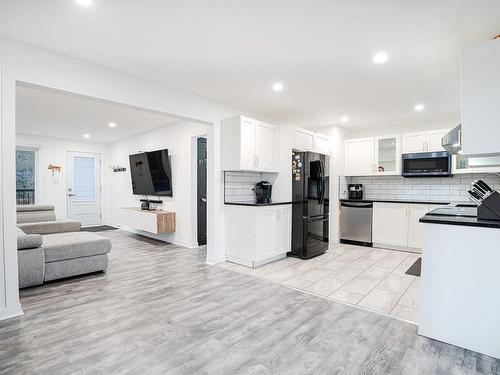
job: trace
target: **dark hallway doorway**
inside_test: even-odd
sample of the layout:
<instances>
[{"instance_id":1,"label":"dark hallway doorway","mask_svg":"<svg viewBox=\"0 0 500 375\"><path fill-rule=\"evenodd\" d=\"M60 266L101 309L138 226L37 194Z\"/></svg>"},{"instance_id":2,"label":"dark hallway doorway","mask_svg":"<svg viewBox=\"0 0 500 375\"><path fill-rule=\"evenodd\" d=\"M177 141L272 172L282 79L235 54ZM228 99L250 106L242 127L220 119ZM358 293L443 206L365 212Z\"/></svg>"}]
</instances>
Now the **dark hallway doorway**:
<instances>
[{"instance_id":1,"label":"dark hallway doorway","mask_svg":"<svg viewBox=\"0 0 500 375\"><path fill-rule=\"evenodd\" d=\"M197 240L199 246L206 245L207 241L207 138L198 138L197 141Z\"/></svg>"}]
</instances>

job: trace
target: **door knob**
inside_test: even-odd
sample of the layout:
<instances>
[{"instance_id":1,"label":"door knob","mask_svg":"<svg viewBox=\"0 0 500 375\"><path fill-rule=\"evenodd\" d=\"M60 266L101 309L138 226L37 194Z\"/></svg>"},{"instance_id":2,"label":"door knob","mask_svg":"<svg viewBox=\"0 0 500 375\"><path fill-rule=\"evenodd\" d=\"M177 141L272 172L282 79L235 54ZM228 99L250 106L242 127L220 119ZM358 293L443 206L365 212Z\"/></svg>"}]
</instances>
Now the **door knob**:
<instances>
[{"instance_id":1,"label":"door knob","mask_svg":"<svg viewBox=\"0 0 500 375\"><path fill-rule=\"evenodd\" d=\"M72 197L76 195L76 194L69 193L68 196L68 197Z\"/></svg>"},{"instance_id":2,"label":"door knob","mask_svg":"<svg viewBox=\"0 0 500 375\"><path fill-rule=\"evenodd\" d=\"M207 198L206 197L202 197L204 198L201 198L201 201L205 203L207 202Z\"/></svg>"}]
</instances>

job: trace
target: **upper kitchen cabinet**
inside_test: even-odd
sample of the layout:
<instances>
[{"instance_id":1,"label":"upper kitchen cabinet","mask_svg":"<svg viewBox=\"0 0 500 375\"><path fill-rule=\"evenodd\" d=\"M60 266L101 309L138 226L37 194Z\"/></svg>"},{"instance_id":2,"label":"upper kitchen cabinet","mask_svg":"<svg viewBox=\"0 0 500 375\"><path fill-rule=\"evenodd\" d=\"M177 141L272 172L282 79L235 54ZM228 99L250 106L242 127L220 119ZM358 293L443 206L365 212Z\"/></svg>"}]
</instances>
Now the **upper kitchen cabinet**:
<instances>
[{"instance_id":1,"label":"upper kitchen cabinet","mask_svg":"<svg viewBox=\"0 0 500 375\"><path fill-rule=\"evenodd\" d=\"M444 135L448 133L450 129L439 129L437 130L428 131L427 134L427 151L445 151L445 150L442 146L442 139Z\"/></svg>"},{"instance_id":2,"label":"upper kitchen cabinet","mask_svg":"<svg viewBox=\"0 0 500 375\"><path fill-rule=\"evenodd\" d=\"M480 155L500 153L500 77L500 40L494 40L463 49L461 53L461 87L462 147L463 153L467 155Z\"/></svg>"},{"instance_id":3,"label":"upper kitchen cabinet","mask_svg":"<svg viewBox=\"0 0 500 375\"><path fill-rule=\"evenodd\" d=\"M368 138L348 139L345 143L345 167L347 176L365 176L374 174L375 166L374 140L373 136Z\"/></svg>"},{"instance_id":4,"label":"upper kitchen cabinet","mask_svg":"<svg viewBox=\"0 0 500 375\"><path fill-rule=\"evenodd\" d=\"M292 147L297 150L304 151L314 151L314 132L299 128L293 128L293 141Z\"/></svg>"},{"instance_id":5,"label":"upper kitchen cabinet","mask_svg":"<svg viewBox=\"0 0 500 375\"><path fill-rule=\"evenodd\" d=\"M432 130L428 131L411 133L407 133L402 135L402 153L432 152L433 151L445 151L441 144L441 139L450 129L439 129L437 130Z\"/></svg>"},{"instance_id":6,"label":"upper kitchen cabinet","mask_svg":"<svg viewBox=\"0 0 500 375\"><path fill-rule=\"evenodd\" d=\"M294 150L305 151L310 151L315 152L326 155L331 155L330 139L329 137L320 133L310 131L302 128L295 127L293 128L292 143L292 147Z\"/></svg>"},{"instance_id":7,"label":"upper kitchen cabinet","mask_svg":"<svg viewBox=\"0 0 500 375\"><path fill-rule=\"evenodd\" d=\"M279 146L278 137L278 129L273 125L243 116L238 116L227 119L221 121L221 159L222 169L228 171L236 171L243 170L247 171L274 172L278 172L277 159L277 151Z\"/></svg>"},{"instance_id":8,"label":"upper kitchen cabinet","mask_svg":"<svg viewBox=\"0 0 500 375\"><path fill-rule=\"evenodd\" d=\"M319 133L315 133L314 140L314 152L315 152L326 155L331 155L330 138L327 136Z\"/></svg>"},{"instance_id":9,"label":"upper kitchen cabinet","mask_svg":"<svg viewBox=\"0 0 500 375\"><path fill-rule=\"evenodd\" d=\"M380 174L395 175L401 173L400 165L401 163L401 153L400 136L396 135L392 136L383 136L375 137L375 165L374 174Z\"/></svg>"}]
</instances>

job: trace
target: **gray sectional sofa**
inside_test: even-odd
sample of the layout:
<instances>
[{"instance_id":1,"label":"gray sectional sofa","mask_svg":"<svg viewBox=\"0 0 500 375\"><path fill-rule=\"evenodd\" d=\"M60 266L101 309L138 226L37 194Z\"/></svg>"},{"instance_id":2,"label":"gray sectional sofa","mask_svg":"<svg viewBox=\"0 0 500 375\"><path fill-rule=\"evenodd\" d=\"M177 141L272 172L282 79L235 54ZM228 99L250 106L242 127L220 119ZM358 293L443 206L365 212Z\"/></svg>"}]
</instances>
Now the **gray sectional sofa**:
<instances>
[{"instance_id":1,"label":"gray sectional sofa","mask_svg":"<svg viewBox=\"0 0 500 375\"><path fill-rule=\"evenodd\" d=\"M30 205L28 206L18 206L17 210L19 287L23 288L42 284L47 281L100 271L106 271L108 263L108 254L111 249L111 240L90 232L80 232L81 224L77 221L66 219L57 221L54 210L54 206L46 205Z\"/></svg>"}]
</instances>

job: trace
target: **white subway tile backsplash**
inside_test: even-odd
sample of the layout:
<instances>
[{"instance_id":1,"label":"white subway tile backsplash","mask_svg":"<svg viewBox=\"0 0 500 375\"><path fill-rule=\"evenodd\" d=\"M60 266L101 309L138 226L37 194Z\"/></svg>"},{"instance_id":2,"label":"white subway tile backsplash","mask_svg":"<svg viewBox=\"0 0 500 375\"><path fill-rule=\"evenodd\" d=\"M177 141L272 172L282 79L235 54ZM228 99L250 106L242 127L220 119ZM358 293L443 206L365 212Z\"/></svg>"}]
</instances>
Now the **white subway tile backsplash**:
<instances>
[{"instance_id":1,"label":"white subway tile backsplash","mask_svg":"<svg viewBox=\"0 0 500 375\"><path fill-rule=\"evenodd\" d=\"M224 194L225 202L243 202L255 200L255 194L253 190L256 183L263 180L263 174L259 172L225 172L224 189Z\"/></svg>"},{"instance_id":2,"label":"white subway tile backsplash","mask_svg":"<svg viewBox=\"0 0 500 375\"><path fill-rule=\"evenodd\" d=\"M467 190L469 190L472 182L477 179L484 179L492 187L496 189L500 189L500 177L494 176L489 176L486 178L484 173L479 173L475 174L462 174L447 178L405 178L398 176L381 176L359 177L341 177L341 181L340 185L341 193L347 191L347 185L353 183L363 183L365 199L388 199L428 201L437 202L468 201L468 195Z\"/></svg>"}]
</instances>

